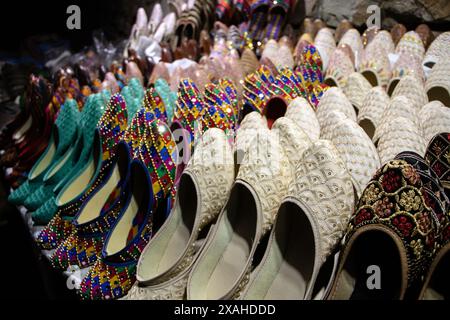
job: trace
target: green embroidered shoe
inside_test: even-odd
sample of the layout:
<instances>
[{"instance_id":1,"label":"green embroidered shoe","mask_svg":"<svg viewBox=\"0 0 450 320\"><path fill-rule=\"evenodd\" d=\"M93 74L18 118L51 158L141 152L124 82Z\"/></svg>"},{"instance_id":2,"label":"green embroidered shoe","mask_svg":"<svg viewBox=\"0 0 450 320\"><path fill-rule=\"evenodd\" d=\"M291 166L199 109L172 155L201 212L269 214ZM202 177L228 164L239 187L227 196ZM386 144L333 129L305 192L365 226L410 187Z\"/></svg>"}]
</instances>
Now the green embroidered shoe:
<instances>
[{"instance_id":1,"label":"green embroidered shoe","mask_svg":"<svg viewBox=\"0 0 450 320\"><path fill-rule=\"evenodd\" d=\"M60 161L71 145L76 138L79 117L78 106L74 100L68 100L61 108L58 116L55 122L50 140L46 149L30 171L27 181L24 183L9 196L8 200L13 204L20 205L24 203L28 197L42 185L44 176L50 168Z\"/></svg>"},{"instance_id":2,"label":"green embroidered shoe","mask_svg":"<svg viewBox=\"0 0 450 320\"><path fill-rule=\"evenodd\" d=\"M110 100L107 109L98 123L97 127L94 131L92 147L85 160L80 162L66 180L55 188L53 197L48 198L44 206L40 208L32 214L33 220L40 223L48 223L60 208L67 206L81 197L85 193L92 188L99 175L109 167L111 159L115 152L116 147L127 127L127 112L125 100L120 94L115 94Z\"/></svg>"}]
</instances>

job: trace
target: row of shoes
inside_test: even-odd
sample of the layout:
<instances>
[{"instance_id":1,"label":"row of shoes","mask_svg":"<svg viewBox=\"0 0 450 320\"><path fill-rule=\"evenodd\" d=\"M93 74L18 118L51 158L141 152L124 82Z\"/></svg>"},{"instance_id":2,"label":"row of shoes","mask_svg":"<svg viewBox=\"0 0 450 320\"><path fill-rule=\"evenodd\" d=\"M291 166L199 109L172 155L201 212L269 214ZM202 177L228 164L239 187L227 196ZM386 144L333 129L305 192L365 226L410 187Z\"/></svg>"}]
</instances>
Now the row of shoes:
<instances>
[{"instance_id":1,"label":"row of shoes","mask_svg":"<svg viewBox=\"0 0 450 320\"><path fill-rule=\"evenodd\" d=\"M29 210L35 224L43 226L36 239L41 249L50 250L52 265L62 272L76 265L85 271L79 292L83 299L185 299L253 299L444 298L448 296L448 280L442 271L448 262L449 215L449 110L448 56L445 48L448 32L437 37L425 52L422 33L404 33L392 53L390 43L397 33L370 29L361 36L355 29L339 26L334 34L329 28L319 28L314 38L307 32L294 47L289 37L263 42L255 52L249 47L234 48L228 37L233 28L216 23L214 42L199 63L186 59L157 63L152 70L131 47L122 64L114 63L101 79L90 79L84 87L70 69L60 71L52 85L43 78L32 76L23 102L24 110L2 134L3 162L15 168L9 173L14 189L8 200ZM374 292L365 287L368 266L378 266L391 285ZM398 77L386 77L377 59L384 61L397 53ZM149 22L139 22L139 35L150 36ZM156 12L150 30L157 29L164 19ZM419 65L432 69L428 74L411 62L421 54ZM382 48L378 56L369 52ZM351 68L342 65L350 59Z\"/></svg>"}]
</instances>

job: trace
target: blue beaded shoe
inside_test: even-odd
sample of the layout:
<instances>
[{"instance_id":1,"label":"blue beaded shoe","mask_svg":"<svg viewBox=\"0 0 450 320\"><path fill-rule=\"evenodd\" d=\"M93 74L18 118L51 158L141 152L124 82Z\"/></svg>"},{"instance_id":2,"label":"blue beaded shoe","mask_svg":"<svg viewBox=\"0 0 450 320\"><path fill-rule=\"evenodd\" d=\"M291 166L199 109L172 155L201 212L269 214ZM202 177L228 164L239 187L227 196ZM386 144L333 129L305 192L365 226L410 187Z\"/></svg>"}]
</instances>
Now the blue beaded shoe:
<instances>
[{"instance_id":1,"label":"blue beaded shoe","mask_svg":"<svg viewBox=\"0 0 450 320\"><path fill-rule=\"evenodd\" d=\"M175 142L167 125L156 119L149 125L143 138L140 156L141 161L135 160L131 163L130 176L127 192L124 193L123 200L124 205L117 220L107 235L104 244L100 257L95 263L81 283L80 294L83 299L101 300L116 299L125 296L135 281L136 267L139 256L151 237L156 225L164 221L156 221L164 218L157 209L164 203L172 188L175 171L175 165L177 153Z\"/></svg>"},{"instance_id":2,"label":"blue beaded shoe","mask_svg":"<svg viewBox=\"0 0 450 320\"><path fill-rule=\"evenodd\" d=\"M107 110L100 120L98 130L95 130L94 141L94 146L88 156L87 161L80 162L78 169L78 173L73 175L63 184L58 185L58 189L53 190L53 196L50 196L47 201L32 214L33 219L36 223L47 224L53 217L56 213L59 207L66 205L80 197L90 189L95 181L97 176L111 164L111 157L115 150L127 126L127 119L126 104L123 98L118 94L112 96Z\"/></svg>"}]
</instances>

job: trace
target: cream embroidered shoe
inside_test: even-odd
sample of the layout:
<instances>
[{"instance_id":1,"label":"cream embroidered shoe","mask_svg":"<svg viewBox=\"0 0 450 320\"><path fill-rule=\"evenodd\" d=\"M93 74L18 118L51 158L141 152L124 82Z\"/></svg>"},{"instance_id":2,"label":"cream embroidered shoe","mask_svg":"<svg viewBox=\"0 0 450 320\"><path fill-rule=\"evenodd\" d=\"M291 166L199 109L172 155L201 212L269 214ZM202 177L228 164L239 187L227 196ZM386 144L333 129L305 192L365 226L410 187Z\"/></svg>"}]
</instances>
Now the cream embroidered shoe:
<instances>
[{"instance_id":1,"label":"cream embroidered shoe","mask_svg":"<svg viewBox=\"0 0 450 320\"><path fill-rule=\"evenodd\" d=\"M428 142L437 134L444 132L450 132L450 109L444 105L439 101L431 101L422 108L418 114L421 125L423 136L426 142Z\"/></svg>"},{"instance_id":2,"label":"cream embroidered shoe","mask_svg":"<svg viewBox=\"0 0 450 320\"><path fill-rule=\"evenodd\" d=\"M328 116L331 111L340 111L353 121L357 121L357 118L355 110L351 103L343 92L341 88L333 87L326 90L319 103L316 113L317 118L321 126L323 126L323 122Z\"/></svg>"},{"instance_id":3,"label":"cream embroidered shoe","mask_svg":"<svg viewBox=\"0 0 450 320\"><path fill-rule=\"evenodd\" d=\"M376 148L371 140L360 126L353 121L347 118L338 122L334 129L330 139L336 147L349 172L358 195L359 196L376 171L380 166L380 160Z\"/></svg>"},{"instance_id":4,"label":"cream embroidered shoe","mask_svg":"<svg viewBox=\"0 0 450 320\"><path fill-rule=\"evenodd\" d=\"M352 50L354 54L355 58L355 66L358 66L360 64L362 56L364 52L364 48L359 31L353 28L353 29L348 30L343 36L339 42L339 46L343 45L344 44L349 45Z\"/></svg>"},{"instance_id":5,"label":"cream embroidered shoe","mask_svg":"<svg viewBox=\"0 0 450 320\"><path fill-rule=\"evenodd\" d=\"M406 53L402 53L398 58L393 67L392 74L387 90L389 96L391 96L395 89L401 78L408 75L414 76L419 79L422 84L425 80L425 76L422 64L422 62L415 57Z\"/></svg>"},{"instance_id":6,"label":"cream embroidered shoe","mask_svg":"<svg viewBox=\"0 0 450 320\"><path fill-rule=\"evenodd\" d=\"M409 31L403 35L396 47L395 53L399 55L405 53L415 56L418 60L422 61L424 57L425 51L424 45L419 35L414 31Z\"/></svg>"},{"instance_id":7,"label":"cream embroidered shoe","mask_svg":"<svg viewBox=\"0 0 450 320\"><path fill-rule=\"evenodd\" d=\"M224 132L216 128L210 128L205 132L196 146L194 153L181 177L179 188L173 209L165 223L145 248L137 265L137 282L131 290L129 295L129 299L139 299L143 298L156 299L158 295L154 288L166 287L166 293L174 297L179 296L178 291L171 293L169 287L174 286L179 290L187 281L187 270L190 270L196 257L201 250L202 233L206 230L217 217L225 203L234 180L234 170L232 149ZM179 278L180 273L185 275Z\"/></svg>"},{"instance_id":8,"label":"cream embroidered shoe","mask_svg":"<svg viewBox=\"0 0 450 320\"><path fill-rule=\"evenodd\" d=\"M272 132L278 141L282 148L293 170L298 166L302 159L302 156L305 150L312 144L311 140L302 128L297 125L294 121L286 117L282 117L276 120L272 128Z\"/></svg>"},{"instance_id":9,"label":"cream embroidered shoe","mask_svg":"<svg viewBox=\"0 0 450 320\"><path fill-rule=\"evenodd\" d=\"M336 48L336 45L333 34L330 28L323 28L318 31L315 37L314 41L314 45L318 50L323 62L323 71L326 71L332 54Z\"/></svg>"},{"instance_id":10,"label":"cream embroidered shoe","mask_svg":"<svg viewBox=\"0 0 450 320\"><path fill-rule=\"evenodd\" d=\"M428 103L428 98L423 84L420 79L412 75L409 75L402 77L396 86L390 98L394 98L398 96L405 96L410 100L411 106L415 108L417 112L426 104Z\"/></svg>"},{"instance_id":11,"label":"cream embroidered shoe","mask_svg":"<svg viewBox=\"0 0 450 320\"><path fill-rule=\"evenodd\" d=\"M349 118L343 113L343 112L335 110L331 110L331 111L327 113L321 124L321 131L320 138L323 139L330 140L331 138L334 134L335 127L342 121Z\"/></svg>"},{"instance_id":12,"label":"cream embroidered shoe","mask_svg":"<svg viewBox=\"0 0 450 320\"><path fill-rule=\"evenodd\" d=\"M448 107L450 107L450 76L449 78L450 70L450 58L442 58L439 62L435 64L426 82L425 89L427 94L430 101L437 100L441 102Z\"/></svg>"},{"instance_id":13,"label":"cream embroidered shoe","mask_svg":"<svg viewBox=\"0 0 450 320\"><path fill-rule=\"evenodd\" d=\"M325 83L331 86L337 86L342 88L346 85L347 81L349 75L352 74L355 70L353 63L350 58L342 48L338 46L334 51L330 59L327 70L325 76Z\"/></svg>"},{"instance_id":14,"label":"cream embroidered shoe","mask_svg":"<svg viewBox=\"0 0 450 320\"><path fill-rule=\"evenodd\" d=\"M289 104L286 112L284 117L291 119L305 132L312 141L318 140L320 136L320 125L315 112L307 100L302 97L298 97L293 100Z\"/></svg>"},{"instance_id":15,"label":"cream embroidered shoe","mask_svg":"<svg viewBox=\"0 0 450 320\"><path fill-rule=\"evenodd\" d=\"M354 72L349 76L347 80L347 84L344 86L343 91L356 110L360 109L364 101L365 97L369 92L373 86L367 81L367 79L358 72Z\"/></svg>"},{"instance_id":16,"label":"cream embroidered shoe","mask_svg":"<svg viewBox=\"0 0 450 320\"><path fill-rule=\"evenodd\" d=\"M384 112L389 103L390 99L385 90L381 87L373 87L366 96L363 103L361 108L358 114L358 123L364 130L371 139L375 135L375 130L380 124L381 118Z\"/></svg>"},{"instance_id":17,"label":"cream embroidered shoe","mask_svg":"<svg viewBox=\"0 0 450 320\"><path fill-rule=\"evenodd\" d=\"M275 219L277 211L282 199L286 196L290 184L292 180L292 171L288 161L280 145L270 131L266 129L257 133L240 167L238 176L231 190L230 196L226 205L221 213L209 239L189 275L187 287L187 299L227 299L238 298L248 282L256 249L263 236L269 232Z\"/></svg>"},{"instance_id":18,"label":"cream embroidered shoe","mask_svg":"<svg viewBox=\"0 0 450 320\"><path fill-rule=\"evenodd\" d=\"M423 62L424 67L431 69L435 66L434 65L442 59L450 59L450 53L448 49L450 46L450 32L448 31L440 34L431 44L426 52Z\"/></svg>"},{"instance_id":19,"label":"cream embroidered shoe","mask_svg":"<svg viewBox=\"0 0 450 320\"><path fill-rule=\"evenodd\" d=\"M386 132L390 130L391 125L391 121L397 118L402 117L409 119L418 129L421 136L422 132L420 129L420 121L418 115L419 114L416 108L411 108L412 104L409 98L402 96L397 96L392 99L387 107L384 111L381 117L380 125L376 127L374 135L372 140L376 145L379 140Z\"/></svg>"},{"instance_id":20,"label":"cream embroidered shoe","mask_svg":"<svg viewBox=\"0 0 450 320\"><path fill-rule=\"evenodd\" d=\"M424 156L427 144L425 140L422 136L418 127L409 119L402 117L394 118L387 125L388 130L381 136L377 147L382 165L393 159L400 153L404 151L410 151L415 152L421 156Z\"/></svg>"},{"instance_id":21,"label":"cream embroidered shoe","mask_svg":"<svg viewBox=\"0 0 450 320\"><path fill-rule=\"evenodd\" d=\"M278 211L277 218L270 236L268 245L261 263L252 275L249 285L242 299L260 300L265 299L277 300L282 299L311 299L319 276L319 271L326 260L333 252L343 235L354 207L354 191L350 177L336 149L331 142L324 140L318 140L303 153L302 161L296 170L294 182L289 189L289 194L283 201ZM328 284L330 280L330 274L322 274L326 278L319 281ZM320 299L323 295L313 297Z\"/></svg>"}]
</instances>

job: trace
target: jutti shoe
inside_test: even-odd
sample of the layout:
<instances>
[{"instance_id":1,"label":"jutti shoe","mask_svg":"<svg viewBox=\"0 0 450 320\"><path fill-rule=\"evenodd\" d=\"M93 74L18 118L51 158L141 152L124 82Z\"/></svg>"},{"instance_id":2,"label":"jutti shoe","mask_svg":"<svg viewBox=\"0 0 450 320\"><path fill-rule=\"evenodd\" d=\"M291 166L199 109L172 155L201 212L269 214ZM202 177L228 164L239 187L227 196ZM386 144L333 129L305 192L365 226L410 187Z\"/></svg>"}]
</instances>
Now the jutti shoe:
<instances>
[{"instance_id":1,"label":"jutti shoe","mask_svg":"<svg viewBox=\"0 0 450 320\"><path fill-rule=\"evenodd\" d=\"M194 264L187 283L187 299L225 299L238 298L248 283L255 251L263 236L269 232L275 219L277 209L282 199L286 195L288 186L292 178L292 172L289 163L280 146L267 128L257 133L240 167L238 176L232 187L227 203L219 216L217 223L198 259ZM244 208L248 214L244 215L237 214Z\"/></svg>"},{"instance_id":2,"label":"jutti shoe","mask_svg":"<svg viewBox=\"0 0 450 320\"><path fill-rule=\"evenodd\" d=\"M428 103L429 99L427 96L426 90L423 83L420 79L412 75L408 75L403 77L402 77L396 86L391 96L392 99L398 96L403 96L407 97L410 101L411 107L414 107L416 112L420 111L423 106Z\"/></svg>"},{"instance_id":3,"label":"jutti shoe","mask_svg":"<svg viewBox=\"0 0 450 320\"><path fill-rule=\"evenodd\" d=\"M424 45L419 35L414 31L407 31L401 38L396 47L395 53L400 54L404 53L412 55L418 60L422 61L424 57L425 51Z\"/></svg>"},{"instance_id":4,"label":"jutti shoe","mask_svg":"<svg viewBox=\"0 0 450 320\"><path fill-rule=\"evenodd\" d=\"M172 129L181 129L187 133L187 139L189 139L189 144L191 148L194 146L194 142L195 136L199 134L197 129L198 125L197 121L199 121L204 111L204 102L203 97L196 85L191 79L182 79L179 84L178 97L174 114L174 119L172 123Z\"/></svg>"},{"instance_id":5,"label":"jutti shoe","mask_svg":"<svg viewBox=\"0 0 450 320\"><path fill-rule=\"evenodd\" d=\"M44 152L33 167L28 175L28 179L8 197L8 201L16 205L23 204L27 197L43 183L43 178L47 172L54 164L62 160L61 158L73 143L76 140L77 128L79 118L78 105L67 102L61 109L54 125L53 132L46 150Z\"/></svg>"},{"instance_id":6,"label":"jutti shoe","mask_svg":"<svg viewBox=\"0 0 450 320\"><path fill-rule=\"evenodd\" d=\"M278 40L281 34L283 26L286 22L290 8L291 4L291 0L280 0L282 1L273 2L270 8L268 14L269 12L265 34L265 38L270 39L274 39Z\"/></svg>"},{"instance_id":7,"label":"jutti shoe","mask_svg":"<svg viewBox=\"0 0 450 320\"><path fill-rule=\"evenodd\" d=\"M414 56L403 53L398 58L392 69L392 76L389 82L387 89L387 93L391 96L402 77L409 75L413 76L420 80L423 84L425 81L425 76L421 62L421 61L414 57Z\"/></svg>"},{"instance_id":8,"label":"jutti shoe","mask_svg":"<svg viewBox=\"0 0 450 320\"><path fill-rule=\"evenodd\" d=\"M375 132L372 139L374 143L378 143L379 139L384 135L390 130L390 122L397 118L405 118L411 121L415 126L419 130L416 132L422 136L421 123L419 118L419 114L416 109L411 107L412 104L410 99L406 97L401 95L391 99L390 103L385 109L381 117L380 124L375 128Z\"/></svg>"},{"instance_id":9,"label":"jutti shoe","mask_svg":"<svg viewBox=\"0 0 450 320\"><path fill-rule=\"evenodd\" d=\"M343 92L341 88L337 87L331 87L326 91L321 99L319 104L317 107L316 116L321 126L323 122L328 116L328 113L332 111L332 110L339 111L346 115L350 120L356 121L357 119L356 113L354 108L351 103Z\"/></svg>"},{"instance_id":10,"label":"jutti shoe","mask_svg":"<svg viewBox=\"0 0 450 320\"><path fill-rule=\"evenodd\" d=\"M249 74L244 80L244 84L243 97L244 101L240 117L241 119L250 112L255 111L262 113L264 112L265 105L269 98L271 94L269 90L270 86L274 82L274 78L268 68L262 65L261 69L266 71L269 76L261 78L261 75L265 75L265 73L257 72Z\"/></svg>"},{"instance_id":11,"label":"jutti shoe","mask_svg":"<svg viewBox=\"0 0 450 320\"><path fill-rule=\"evenodd\" d=\"M298 97L291 101L284 116L292 120L307 134L311 141L315 141L319 139L320 133L320 125L314 110L307 100L302 97Z\"/></svg>"},{"instance_id":12,"label":"jutti shoe","mask_svg":"<svg viewBox=\"0 0 450 320\"><path fill-rule=\"evenodd\" d=\"M230 99L230 95L235 96L236 92L234 87L229 86L228 91L219 84L210 83L205 86L204 95L204 99L207 106L201 121L202 125L202 130L215 127L227 132L233 132L237 129L238 111L233 99ZM233 84L228 82L229 84Z\"/></svg>"},{"instance_id":13,"label":"jutti shoe","mask_svg":"<svg viewBox=\"0 0 450 320\"><path fill-rule=\"evenodd\" d=\"M317 48L319 52L323 62L323 69L324 73L327 69L332 54L336 48L336 43L331 29L327 28L323 28L318 31L315 37L314 42L315 47Z\"/></svg>"},{"instance_id":14,"label":"jutti shoe","mask_svg":"<svg viewBox=\"0 0 450 320\"><path fill-rule=\"evenodd\" d=\"M411 298L429 266L437 246L437 239L440 223L437 217L443 213L438 211L443 205L433 193L425 191L424 186L430 182L434 185L433 179L404 160L392 160L385 164L374 176L360 198L357 209L351 219L349 226L342 242L343 246L339 267L331 290L328 299L379 299L394 300ZM367 277L367 271L370 266L377 266L382 271L383 279L383 284L379 290L372 290L366 285Z\"/></svg>"},{"instance_id":15,"label":"jutti shoe","mask_svg":"<svg viewBox=\"0 0 450 320\"><path fill-rule=\"evenodd\" d=\"M354 63L357 67L360 63L364 52L364 48L361 37L359 31L353 28L349 30L345 33L341 39L338 44L339 46L345 44L349 46L352 50L355 57L355 61Z\"/></svg>"},{"instance_id":16,"label":"jutti shoe","mask_svg":"<svg viewBox=\"0 0 450 320\"><path fill-rule=\"evenodd\" d=\"M425 157L426 161L430 164L431 168L435 171L439 178L443 186L446 190L447 195L450 199L450 133L446 132L441 132L443 133L438 134L431 139L428 145L426 150Z\"/></svg>"},{"instance_id":17,"label":"jutti shoe","mask_svg":"<svg viewBox=\"0 0 450 320\"><path fill-rule=\"evenodd\" d=\"M426 92L430 101L437 100L442 102L446 107L450 106L450 81L447 76L450 69L450 58L441 59L437 64L435 64L430 74L427 79L425 87Z\"/></svg>"},{"instance_id":18,"label":"jutti shoe","mask_svg":"<svg viewBox=\"0 0 450 320\"><path fill-rule=\"evenodd\" d=\"M57 269L65 270L70 266L77 266L81 268L85 268L90 266L95 263L103 246L106 235L117 218L122 207L119 202L126 188L128 182L131 159L130 153L131 153L130 147L124 142L120 142L117 148L116 155L111 166L113 167L95 189L85 198L83 203L74 217L63 216L59 215L55 216L48 227L42 231L39 237L41 243L41 247L47 245L50 237L53 241L48 244L52 245L60 239L60 243L57 247L51 258L52 266ZM57 226L67 227L62 232L70 234L63 239L64 234L57 232ZM71 230L66 230L70 224ZM49 233L53 230L54 234Z\"/></svg>"},{"instance_id":19,"label":"jutti shoe","mask_svg":"<svg viewBox=\"0 0 450 320\"><path fill-rule=\"evenodd\" d=\"M148 242L152 234L153 200L150 177L147 168L139 160L134 160L130 167L130 179L127 192L121 197L124 203L117 219L107 234L100 256L83 279L79 291L80 297L85 300L105 300L121 298L128 292L135 280L136 265L138 257Z\"/></svg>"},{"instance_id":20,"label":"jutti shoe","mask_svg":"<svg viewBox=\"0 0 450 320\"><path fill-rule=\"evenodd\" d=\"M217 217L225 204L234 179L234 168L232 150L223 131L216 128L212 128L205 132L198 143L194 154L183 173L174 206L168 219L155 236L151 240L142 253L137 266L137 282L128 295L128 299L157 299L158 288L166 286L167 293L172 297L179 296L178 292L183 291L183 297L188 274L185 270L190 270L202 247L200 243L211 224ZM159 295L160 299L165 299L164 295ZM167 282L171 283L168 287ZM176 282L172 283L175 278Z\"/></svg>"},{"instance_id":21,"label":"jutti shoe","mask_svg":"<svg viewBox=\"0 0 450 320\"><path fill-rule=\"evenodd\" d=\"M433 41L426 52L425 56L423 60L423 66L428 67L426 68L432 69L436 63L442 59L446 59L450 58L450 55L446 49L450 43L450 32L443 32Z\"/></svg>"},{"instance_id":22,"label":"jutti shoe","mask_svg":"<svg viewBox=\"0 0 450 320\"><path fill-rule=\"evenodd\" d=\"M362 192L373 175L380 166L380 159L376 148L371 140L360 126L349 118L339 121L337 121L330 139L336 147L349 172L357 194L359 196Z\"/></svg>"},{"instance_id":23,"label":"jutti shoe","mask_svg":"<svg viewBox=\"0 0 450 320\"><path fill-rule=\"evenodd\" d=\"M444 105L439 101L432 101L425 105L419 112L418 116L420 120L420 123L425 141L429 142L436 135L443 132L450 132L450 109Z\"/></svg>"},{"instance_id":24,"label":"jutti shoe","mask_svg":"<svg viewBox=\"0 0 450 320\"><path fill-rule=\"evenodd\" d=\"M96 184L98 176L107 171L112 160L111 159L116 150L117 145L126 129L127 125L127 112L125 102L121 96L117 94L111 97L107 109L100 119L97 127L94 132L93 147L87 156L87 161L83 161L78 168L78 174L70 176L68 181L63 185L58 193L45 202L46 203L33 213L34 217L46 225L51 220L58 210L75 213L83 201L83 196Z\"/></svg>"},{"instance_id":25,"label":"jutti shoe","mask_svg":"<svg viewBox=\"0 0 450 320\"><path fill-rule=\"evenodd\" d=\"M424 156L426 147L426 143L419 128L407 118L399 117L400 118L395 118L386 125L386 129L389 128L380 138L377 147L380 158L382 163L385 163L393 159L399 153L405 151L412 151L417 153L421 156Z\"/></svg>"},{"instance_id":26,"label":"jutti shoe","mask_svg":"<svg viewBox=\"0 0 450 320\"><path fill-rule=\"evenodd\" d=\"M371 85L364 76L357 72L353 72L352 74L348 76L346 85L342 88L345 94L357 111L361 108L361 107L367 94L368 94L372 87Z\"/></svg>"},{"instance_id":27,"label":"jutti shoe","mask_svg":"<svg viewBox=\"0 0 450 320\"><path fill-rule=\"evenodd\" d=\"M283 199L277 214L277 218L271 233L268 245L261 263L252 275L249 285L243 295L243 299L259 300L264 299L301 299L322 298L318 296L313 296L315 285L318 281L320 269L329 256L333 253L344 233L354 207L354 193L351 179L335 147L329 141L319 140L304 151L302 159L296 169L294 182L290 187L287 197ZM326 278L319 281L326 283L330 280Z\"/></svg>"},{"instance_id":28,"label":"jutti shoe","mask_svg":"<svg viewBox=\"0 0 450 320\"><path fill-rule=\"evenodd\" d=\"M349 56L345 53L346 52L339 47L338 46L331 56L325 76L325 83L331 86L336 86L342 88L346 86L348 77L352 74L355 70L354 66Z\"/></svg>"},{"instance_id":29,"label":"jutti shoe","mask_svg":"<svg viewBox=\"0 0 450 320\"><path fill-rule=\"evenodd\" d=\"M384 112L388 106L390 101L389 97L385 91L382 87L373 87L370 91L366 96L360 110L358 114L358 123L364 130L371 139L372 139L375 133L375 129L379 126Z\"/></svg>"},{"instance_id":30,"label":"jutti shoe","mask_svg":"<svg viewBox=\"0 0 450 320\"><path fill-rule=\"evenodd\" d=\"M386 89L392 74L391 69L390 62L388 57L388 53L381 47L371 44L364 52L361 56L361 59L358 70L369 82L373 86L380 86Z\"/></svg>"}]
</instances>

